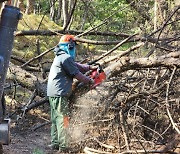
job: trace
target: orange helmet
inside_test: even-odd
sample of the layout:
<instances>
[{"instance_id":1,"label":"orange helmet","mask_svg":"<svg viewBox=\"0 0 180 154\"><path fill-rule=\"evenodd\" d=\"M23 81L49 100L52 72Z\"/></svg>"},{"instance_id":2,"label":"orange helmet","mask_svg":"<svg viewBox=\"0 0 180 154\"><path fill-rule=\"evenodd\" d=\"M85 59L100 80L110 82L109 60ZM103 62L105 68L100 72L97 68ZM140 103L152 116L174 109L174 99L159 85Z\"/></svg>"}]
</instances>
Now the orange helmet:
<instances>
[{"instance_id":1,"label":"orange helmet","mask_svg":"<svg viewBox=\"0 0 180 154\"><path fill-rule=\"evenodd\" d=\"M72 41L75 42L75 40L74 35L70 35L66 34L68 35L63 35L60 39L59 43L67 43Z\"/></svg>"}]
</instances>

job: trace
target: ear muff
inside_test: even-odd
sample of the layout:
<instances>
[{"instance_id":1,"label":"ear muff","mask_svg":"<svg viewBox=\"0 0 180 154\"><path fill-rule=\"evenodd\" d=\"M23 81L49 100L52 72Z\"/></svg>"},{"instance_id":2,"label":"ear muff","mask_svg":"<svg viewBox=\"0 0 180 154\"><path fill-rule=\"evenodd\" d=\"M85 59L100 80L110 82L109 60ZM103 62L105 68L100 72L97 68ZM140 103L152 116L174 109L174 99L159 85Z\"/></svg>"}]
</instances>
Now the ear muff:
<instances>
[{"instance_id":1,"label":"ear muff","mask_svg":"<svg viewBox=\"0 0 180 154\"><path fill-rule=\"evenodd\" d=\"M68 44L68 49L70 50L74 49L75 45L75 43L71 38Z\"/></svg>"}]
</instances>

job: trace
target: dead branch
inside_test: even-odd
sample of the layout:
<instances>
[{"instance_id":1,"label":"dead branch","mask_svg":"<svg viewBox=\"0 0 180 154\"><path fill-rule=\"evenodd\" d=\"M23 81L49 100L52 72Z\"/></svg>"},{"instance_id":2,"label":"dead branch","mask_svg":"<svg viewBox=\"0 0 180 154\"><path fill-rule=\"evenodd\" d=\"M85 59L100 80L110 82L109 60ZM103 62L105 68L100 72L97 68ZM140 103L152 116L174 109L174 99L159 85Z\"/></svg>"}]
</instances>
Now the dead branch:
<instances>
[{"instance_id":1,"label":"dead branch","mask_svg":"<svg viewBox=\"0 0 180 154\"><path fill-rule=\"evenodd\" d=\"M34 35L49 36L51 36L61 34L67 34L67 33L69 34L78 35L83 33L83 31L78 31L70 30L66 31L62 30L56 30L52 31L48 30L31 30L27 31L20 31L16 32L15 36L25 36L30 35L28 36ZM84 34L84 36L87 35L94 35L109 36L116 36L125 38L130 36L129 34L121 33L105 32L101 32L95 31L97 32L88 32L88 34Z\"/></svg>"},{"instance_id":2,"label":"dead branch","mask_svg":"<svg viewBox=\"0 0 180 154\"><path fill-rule=\"evenodd\" d=\"M96 153L99 154L111 154L111 152L107 152L99 150L93 149L94 148L85 147L84 150L85 153L92 154Z\"/></svg>"},{"instance_id":3,"label":"dead branch","mask_svg":"<svg viewBox=\"0 0 180 154\"><path fill-rule=\"evenodd\" d=\"M168 85L167 83L166 96L166 109L170 120L173 127L173 129L175 129L178 133L179 135L180 133L180 131L174 122L169 110L169 106L170 106L168 101L169 93L169 89L172 79L177 68L175 66L173 70L173 71L169 80Z\"/></svg>"},{"instance_id":4,"label":"dead branch","mask_svg":"<svg viewBox=\"0 0 180 154\"><path fill-rule=\"evenodd\" d=\"M128 56L131 52L139 48L145 44L142 42L140 43L138 43L138 44L131 47L125 51L119 52L121 53L117 55L112 57L112 58L105 59L101 64L102 65L104 65L115 60L124 56Z\"/></svg>"},{"instance_id":5,"label":"dead branch","mask_svg":"<svg viewBox=\"0 0 180 154\"><path fill-rule=\"evenodd\" d=\"M20 115L24 116L24 114L30 110L38 107L46 103L50 103L49 102L47 97L42 98L40 101L33 101L24 108L24 106L20 107L11 114L9 115L10 119L12 115L13 116L15 113L22 114Z\"/></svg>"},{"instance_id":6,"label":"dead branch","mask_svg":"<svg viewBox=\"0 0 180 154\"><path fill-rule=\"evenodd\" d=\"M98 61L110 54L121 46L125 43L136 35L135 33L134 35L132 35L119 43L113 48L109 51L102 55L98 58L89 63L90 64L96 63Z\"/></svg>"},{"instance_id":7,"label":"dead branch","mask_svg":"<svg viewBox=\"0 0 180 154\"><path fill-rule=\"evenodd\" d=\"M179 154L177 153L172 151L168 151L164 152L163 150L145 150L147 151L143 150L128 150L130 151L125 151L118 154L131 154L136 153L134 154L141 153L166 153L175 154Z\"/></svg>"},{"instance_id":8,"label":"dead branch","mask_svg":"<svg viewBox=\"0 0 180 154\"><path fill-rule=\"evenodd\" d=\"M128 135L126 134L128 134L127 131L125 124L125 122L123 112L121 108L121 111L119 113L121 124L122 129L125 142L125 143L127 150L130 150L129 141Z\"/></svg>"},{"instance_id":9,"label":"dead branch","mask_svg":"<svg viewBox=\"0 0 180 154\"><path fill-rule=\"evenodd\" d=\"M26 63L26 61L21 58L23 57L19 57L12 55L11 54L11 59L16 61L20 63ZM31 64L29 64L29 66L36 67L35 65Z\"/></svg>"},{"instance_id":10,"label":"dead branch","mask_svg":"<svg viewBox=\"0 0 180 154\"><path fill-rule=\"evenodd\" d=\"M38 90L35 89L28 102L21 110L25 113L30 104L32 103L36 96L36 91Z\"/></svg>"},{"instance_id":11,"label":"dead branch","mask_svg":"<svg viewBox=\"0 0 180 154\"><path fill-rule=\"evenodd\" d=\"M45 55L54 49L56 47L53 47L49 49L37 56L27 61L27 62L22 65L21 66L22 69L24 67L33 61L38 59Z\"/></svg>"},{"instance_id":12,"label":"dead branch","mask_svg":"<svg viewBox=\"0 0 180 154\"><path fill-rule=\"evenodd\" d=\"M166 26L169 21L172 17L180 8L180 6L177 6L168 18L164 23L162 26L161 30L160 30L156 44L157 44L158 41L162 32Z\"/></svg>"},{"instance_id":13,"label":"dead branch","mask_svg":"<svg viewBox=\"0 0 180 154\"><path fill-rule=\"evenodd\" d=\"M26 112L28 112L30 110L40 106L46 103L49 103L48 98L46 97L43 98L39 101L34 102L36 101L34 101L29 105L26 107Z\"/></svg>"},{"instance_id":14,"label":"dead branch","mask_svg":"<svg viewBox=\"0 0 180 154\"><path fill-rule=\"evenodd\" d=\"M34 131L35 131L40 128L46 126L44 125L48 125L52 123L49 121L47 121L43 123L36 126L31 129Z\"/></svg>"},{"instance_id":15,"label":"dead branch","mask_svg":"<svg viewBox=\"0 0 180 154\"><path fill-rule=\"evenodd\" d=\"M104 41L92 40L81 38L76 38L77 43L78 42L91 44L98 45L116 45L121 42L121 40L115 41ZM157 38L148 37L140 36L135 36L137 37L133 37L133 38L128 40L127 43L132 42L136 42L140 41L145 42L155 43L157 42ZM171 37L167 38L160 38L159 41L164 42L168 40L170 40L174 38L175 37ZM178 38L173 41L175 41L179 40ZM130 34L129 37L131 36ZM127 36L126 38L128 38Z\"/></svg>"},{"instance_id":16,"label":"dead branch","mask_svg":"<svg viewBox=\"0 0 180 154\"><path fill-rule=\"evenodd\" d=\"M179 151L180 151L180 149L180 147L178 147L180 144L180 136L178 133L177 136L176 134L174 138L173 136L173 139L166 145L161 146L158 150L164 151L164 153L168 153L166 152L173 150L171 151L177 151L175 150L176 148L179 149L179 150L176 150Z\"/></svg>"},{"instance_id":17,"label":"dead branch","mask_svg":"<svg viewBox=\"0 0 180 154\"><path fill-rule=\"evenodd\" d=\"M99 145L108 149L114 150L116 148L114 146L108 145L101 142L96 138L93 139L99 144Z\"/></svg>"},{"instance_id":18,"label":"dead branch","mask_svg":"<svg viewBox=\"0 0 180 154\"><path fill-rule=\"evenodd\" d=\"M162 134L160 134L154 130L153 130L150 128L144 125L141 126L147 129L148 129L156 134L163 139L164 138L160 135Z\"/></svg>"}]
</instances>

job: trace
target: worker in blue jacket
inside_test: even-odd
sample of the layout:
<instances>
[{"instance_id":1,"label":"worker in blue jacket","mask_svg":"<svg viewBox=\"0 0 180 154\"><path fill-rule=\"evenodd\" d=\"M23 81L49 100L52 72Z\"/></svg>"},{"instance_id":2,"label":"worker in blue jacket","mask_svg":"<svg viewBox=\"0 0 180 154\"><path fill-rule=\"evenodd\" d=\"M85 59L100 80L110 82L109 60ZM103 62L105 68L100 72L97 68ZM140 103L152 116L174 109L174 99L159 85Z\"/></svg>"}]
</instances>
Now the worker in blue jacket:
<instances>
[{"instance_id":1,"label":"worker in blue jacket","mask_svg":"<svg viewBox=\"0 0 180 154\"><path fill-rule=\"evenodd\" d=\"M51 130L51 143L50 147L53 149L58 149L62 151L67 151L69 148L68 136L67 131L69 124L69 118L70 114L69 105L69 96L70 96L72 92L72 88L73 78L75 78L80 81L87 84L94 84L94 80L89 77L85 76L83 73L97 68L96 66L92 66L75 62L76 52L76 43L73 35L63 35L60 40L59 44L57 46L54 51L55 53L55 57L51 67L48 79L47 90L47 95L49 98L50 105L51 109L51 123L52 121Z\"/></svg>"}]
</instances>

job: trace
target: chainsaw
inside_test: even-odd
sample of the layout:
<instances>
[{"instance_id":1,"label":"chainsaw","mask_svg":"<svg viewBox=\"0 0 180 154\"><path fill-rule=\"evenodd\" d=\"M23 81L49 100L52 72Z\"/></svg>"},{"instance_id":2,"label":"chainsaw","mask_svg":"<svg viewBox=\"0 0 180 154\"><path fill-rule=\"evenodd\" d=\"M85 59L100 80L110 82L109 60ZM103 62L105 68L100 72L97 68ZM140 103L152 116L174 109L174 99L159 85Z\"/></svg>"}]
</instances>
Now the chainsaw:
<instances>
[{"instance_id":1,"label":"chainsaw","mask_svg":"<svg viewBox=\"0 0 180 154\"><path fill-rule=\"evenodd\" d=\"M86 74L88 76L94 80L94 84L93 84L89 86L89 84L86 84L82 82L75 82L74 86L73 84L74 88L72 89L77 89L73 92L77 91L76 92L82 91L81 90L84 89L83 91L88 91L89 89L93 89L100 85L106 78L106 75L102 68L103 67L99 64L97 63L94 65L98 65L97 69L91 71Z\"/></svg>"},{"instance_id":2,"label":"chainsaw","mask_svg":"<svg viewBox=\"0 0 180 154\"><path fill-rule=\"evenodd\" d=\"M99 66L98 67L98 68L94 70L91 72L89 77L93 79L94 81L94 83L91 87L91 89L93 89L100 85L106 78L106 75L102 67L99 63L94 64Z\"/></svg>"},{"instance_id":3,"label":"chainsaw","mask_svg":"<svg viewBox=\"0 0 180 154\"><path fill-rule=\"evenodd\" d=\"M93 70L88 72L88 74L85 74L94 80L94 84L91 85L83 83L84 82L75 82L72 89L73 89L73 92L70 97L70 102L74 102L76 98L75 96L80 96L89 91L90 90L94 89L98 86L106 79L106 75L102 68L100 64L96 64L94 65L98 65L97 69Z\"/></svg>"}]
</instances>

